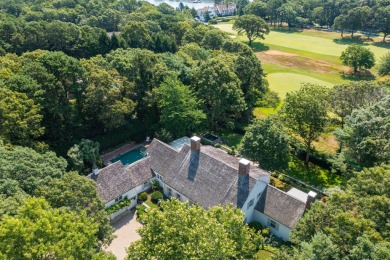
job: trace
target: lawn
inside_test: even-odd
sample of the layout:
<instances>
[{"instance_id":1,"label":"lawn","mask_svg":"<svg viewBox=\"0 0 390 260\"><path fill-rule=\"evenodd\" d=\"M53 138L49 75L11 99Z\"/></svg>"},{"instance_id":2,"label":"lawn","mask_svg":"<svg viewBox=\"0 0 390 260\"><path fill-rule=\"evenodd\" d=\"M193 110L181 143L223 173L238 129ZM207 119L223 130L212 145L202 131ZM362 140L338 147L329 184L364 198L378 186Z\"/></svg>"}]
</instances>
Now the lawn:
<instances>
[{"instance_id":1,"label":"lawn","mask_svg":"<svg viewBox=\"0 0 390 260\"><path fill-rule=\"evenodd\" d=\"M269 260L273 258L274 256L274 254L268 251L264 250L260 250L257 254L257 259L262 260Z\"/></svg>"}]
</instances>

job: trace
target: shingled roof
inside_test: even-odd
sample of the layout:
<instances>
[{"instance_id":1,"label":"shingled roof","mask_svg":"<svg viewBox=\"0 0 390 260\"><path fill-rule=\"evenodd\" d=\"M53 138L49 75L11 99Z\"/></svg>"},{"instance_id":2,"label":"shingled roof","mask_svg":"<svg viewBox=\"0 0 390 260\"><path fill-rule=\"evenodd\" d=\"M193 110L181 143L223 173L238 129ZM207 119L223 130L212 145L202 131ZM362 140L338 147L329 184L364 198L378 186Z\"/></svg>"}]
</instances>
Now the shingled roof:
<instances>
[{"instance_id":1,"label":"shingled roof","mask_svg":"<svg viewBox=\"0 0 390 260\"><path fill-rule=\"evenodd\" d=\"M163 155L155 151L157 147L162 148L161 143L158 141L156 146L149 151L152 158L152 168L159 174L163 176L163 181L168 185L192 201L206 208L209 208L218 205L232 204L240 208L242 207L256 182L258 177L268 175L268 173L252 166L249 175L239 175L238 172L239 161L236 157L229 155L218 149L208 146L201 146L201 150L197 152L192 152L190 146L186 145L177 153L170 152L170 156L175 156L171 159L165 154ZM153 168L156 165L158 169ZM157 159L154 155L158 155ZM155 162L156 160L161 162Z\"/></svg>"},{"instance_id":2,"label":"shingled roof","mask_svg":"<svg viewBox=\"0 0 390 260\"><path fill-rule=\"evenodd\" d=\"M147 157L125 167L120 160L100 170L98 175L90 174L88 177L96 181L98 193L104 202L105 203L109 202L130 190L142 184L150 179L154 177L154 175L150 167L150 159L151 158Z\"/></svg>"},{"instance_id":3,"label":"shingled roof","mask_svg":"<svg viewBox=\"0 0 390 260\"><path fill-rule=\"evenodd\" d=\"M258 202L255 207L255 209L275 220L284 225L290 228L294 228L299 219L301 218L305 210L305 203L272 186L268 185L263 192Z\"/></svg>"}]
</instances>

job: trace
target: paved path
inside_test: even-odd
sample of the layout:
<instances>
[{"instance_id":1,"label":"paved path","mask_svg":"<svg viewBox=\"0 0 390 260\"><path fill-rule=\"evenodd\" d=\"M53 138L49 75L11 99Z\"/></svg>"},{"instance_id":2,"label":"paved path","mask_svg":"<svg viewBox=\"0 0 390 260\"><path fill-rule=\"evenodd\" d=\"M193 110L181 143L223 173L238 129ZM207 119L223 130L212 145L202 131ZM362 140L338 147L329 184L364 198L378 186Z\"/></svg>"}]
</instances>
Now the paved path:
<instances>
[{"instance_id":1,"label":"paved path","mask_svg":"<svg viewBox=\"0 0 390 260\"><path fill-rule=\"evenodd\" d=\"M143 225L136 221L135 209L131 209L133 210L127 211L117 218L112 224L115 230L114 234L116 237L109 246L105 249L107 252L110 251L116 256L118 260L122 260L126 257L127 253L126 254L126 249L131 243L140 239L139 234L135 231Z\"/></svg>"}]
</instances>

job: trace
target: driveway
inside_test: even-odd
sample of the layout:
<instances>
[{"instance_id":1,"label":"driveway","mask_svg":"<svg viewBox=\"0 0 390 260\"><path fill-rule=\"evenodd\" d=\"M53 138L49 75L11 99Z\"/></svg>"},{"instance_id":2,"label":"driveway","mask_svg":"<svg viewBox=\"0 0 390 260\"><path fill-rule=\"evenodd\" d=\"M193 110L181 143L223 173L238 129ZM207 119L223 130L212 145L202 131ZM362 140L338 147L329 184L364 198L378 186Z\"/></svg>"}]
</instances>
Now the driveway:
<instances>
[{"instance_id":1,"label":"driveway","mask_svg":"<svg viewBox=\"0 0 390 260\"><path fill-rule=\"evenodd\" d=\"M136 221L135 209L129 210L131 211L126 211L115 220L111 223L115 230L114 234L116 237L109 246L105 249L107 252L111 251L117 258L118 260L122 260L127 256L126 250L132 242L140 239L139 234L135 231L143 225Z\"/></svg>"}]
</instances>

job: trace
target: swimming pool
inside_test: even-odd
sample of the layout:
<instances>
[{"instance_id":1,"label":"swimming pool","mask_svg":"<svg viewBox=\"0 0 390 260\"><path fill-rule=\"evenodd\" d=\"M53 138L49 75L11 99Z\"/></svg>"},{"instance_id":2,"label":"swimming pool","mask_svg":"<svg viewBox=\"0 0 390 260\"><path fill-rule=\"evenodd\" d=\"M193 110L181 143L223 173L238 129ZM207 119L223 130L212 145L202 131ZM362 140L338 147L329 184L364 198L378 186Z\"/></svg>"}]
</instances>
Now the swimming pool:
<instances>
[{"instance_id":1,"label":"swimming pool","mask_svg":"<svg viewBox=\"0 0 390 260\"><path fill-rule=\"evenodd\" d=\"M111 163L114 163L120 160L121 161L123 165L128 165L133 163L147 156L146 149L144 146L140 146L127 152L115 158L110 160Z\"/></svg>"}]
</instances>

